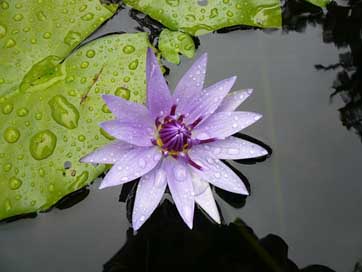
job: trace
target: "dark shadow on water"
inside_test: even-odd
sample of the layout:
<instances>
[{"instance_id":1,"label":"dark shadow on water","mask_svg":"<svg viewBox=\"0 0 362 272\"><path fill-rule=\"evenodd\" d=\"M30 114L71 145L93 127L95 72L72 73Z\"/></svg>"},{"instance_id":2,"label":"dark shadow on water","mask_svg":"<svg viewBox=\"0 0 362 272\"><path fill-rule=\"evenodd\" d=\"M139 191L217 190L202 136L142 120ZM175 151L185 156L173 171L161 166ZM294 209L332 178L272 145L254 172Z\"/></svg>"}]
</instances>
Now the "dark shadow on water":
<instances>
[{"instance_id":1,"label":"dark shadow on water","mask_svg":"<svg viewBox=\"0 0 362 272\"><path fill-rule=\"evenodd\" d=\"M182 221L174 205L166 200L155 212L139 231L135 234L131 228L127 232L127 241L115 255L104 264L104 272L135 271L208 271L273 272L295 272L299 271L310 272L316 271L321 272L334 271L324 266L311 266L300 270L293 261L288 258L288 245L284 240L276 235L270 234L262 238L258 238L250 227L240 219L228 225L217 225L210 222L198 209L195 213L195 223L194 228L191 232Z\"/></svg>"}]
</instances>

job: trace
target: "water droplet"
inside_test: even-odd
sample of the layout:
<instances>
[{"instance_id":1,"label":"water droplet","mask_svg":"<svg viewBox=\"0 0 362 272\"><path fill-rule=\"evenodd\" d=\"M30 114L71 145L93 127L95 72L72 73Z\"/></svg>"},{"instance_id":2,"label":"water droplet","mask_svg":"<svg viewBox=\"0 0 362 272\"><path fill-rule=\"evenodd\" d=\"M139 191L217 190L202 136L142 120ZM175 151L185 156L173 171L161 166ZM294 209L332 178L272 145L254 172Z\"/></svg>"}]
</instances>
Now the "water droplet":
<instances>
[{"instance_id":1,"label":"water droplet","mask_svg":"<svg viewBox=\"0 0 362 272\"><path fill-rule=\"evenodd\" d=\"M105 103L102 107L102 111L105 113L111 113L111 112L106 104Z\"/></svg>"},{"instance_id":2,"label":"water droplet","mask_svg":"<svg viewBox=\"0 0 362 272\"><path fill-rule=\"evenodd\" d=\"M6 199L4 203L4 205L5 211L9 212L12 208L12 205L10 200L8 199Z\"/></svg>"},{"instance_id":3,"label":"water droplet","mask_svg":"<svg viewBox=\"0 0 362 272\"><path fill-rule=\"evenodd\" d=\"M164 186L164 185L166 181L166 173L163 169L159 169L156 174L156 176L154 180L154 185L159 188L163 186Z\"/></svg>"},{"instance_id":4,"label":"water droplet","mask_svg":"<svg viewBox=\"0 0 362 272\"><path fill-rule=\"evenodd\" d=\"M230 155L235 155L239 154L239 150L236 148L231 148L227 150L227 153Z\"/></svg>"},{"instance_id":5,"label":"water droplet","mask_svg":"<svg viewBox=\"0 0 362 272\"><path fill-rule=\"evenodd\" d=\"M186 175L186 170L184 166L179 165L175 167L174 171L176 180L180 181L184 181L186 177L187 173Z\"/></svg>"},{"instance_id":6,"label":"water droplet","mask_svg":"<svg viewBox=\"0 0 362 272\"><path fill-rule=\"evenodd\" d=\"M8 9L9 7L9 5L7 1L2 1L0 5L2 9Z\"/></svg>"},{"instance_id":7,"label":"water droplet","mask_svg":"<svg viewBox=\"0 0 362 272\"><path fill-rule=\"evenodd\" d=\"M85 21L89 21L93 19L94 18L94 14L92 13L88 13L84 15L80 18Z\"/></svg>"},{"instance_id":8,"label":"water droplet","mask_svg":"<svg viewBox=\"0 0 362 272\"><path fill-rule=\"evenodd\" d=\"M82 62L80 66L83 70L84 69L88 68L89 64L89 62L85 61L86 62Z\"/></svg>"},{"instance_id":9,"label":"water droplet","mask_svg":"<svg viewBox=\"0 0 362 272\"><path fill-rule=\"evenodd\" d=\"M80 12L82 12L86 10L87 9L87 5L85 4L83 4L79 9Z\"/></svg>"},{"instance_id":10,"label":"water droplet","mask_svg":"<svg viewBox=\"0 0 362 272\"><path fill-rule=\"evenodd\" d=\"M4 133L4 139L9 143L13 143L17 142L20 136L20 133L18 129L9 127L11 128L7 128Z\"/></svg>"},{"instance_id":11,"label":"water droplet","mask_svg":"<svg viewBox=\"0 0 362 272\"><path fill-rule=\"evenodd\" d=\"M14 20L18 22L19 21L20 21L24 18L22 14L16 14L13 18Z\"/></svg>"},{"instance_id":12,"label":"water droplet","mask_svg":"<svg viewBox=\"0 0 362 272\"><path fill-rule=\"evenodd\" d=\"M86 138L84 135L80 135L79 134L78 139L80 142L84 142L86 139Z\"/></svg>"},{"instance_id":13,"label":"water droplet","mask_svg":"<svg viewBox=\"0 0 362 272\"><path fill-rule=\"evenodd\" d=\"M120 87L116 89L115 94L117 96L121 97L126 100L129 100L130 98L130 90L126 88Z\"/></svg>"},{"instance_id":14,"label":"water droplet","mask_svg":"<svg viewBox=\"0 0 362 272\"><path fill-rule=\"evenodd\" d=\"M7 163L3 165L3 168L4 172L9 172L12 168L12 164L11 163Z\"/></svg>"},{"instance_id":15,"label":"water droplet","mask_svg":"<svg viewBox=\"0 0 362 272\"><path fill-rule=\"evenodd\" d=\"M169 6L174 7L180 6L179 5L179 0L166 0L166 2Z\"/></svg>"},{"instance_id":16,"label":"water droplet","mask_svg":"<svg viewBox=\"0 0 362 272\"><path fill-rule=\"evenodd\" d=\"M20 188L22 184L22 181L19 179L15 177L11 177L9 181L9 186L11 190L16 190Z\"/></svg>"},{"instance_id":17,"label":"water droplet","mask_svg":"<svg viewBox=\"0 0 362 272\"><path fill-rule=\"evenodd\" d=\"M39 112L35 114L35 119L37 120L41 120L43 115L41 112Z\"/></svg>"},{"instance_id":18,"label":"water droplet","mask_svg":"<svg viewBox=\"0 0 362 272\"><path fill-rule=\"evenodd\" d=\"M123 47L123 52L126 54L130 54L134 52L135 50L135 48L131 45L127 45Z\"/></svg>"},{"instance_id":19,"label":"water droplet","mask_svg":"<svg viewBox=\"0 0 362 272\"><path fill-rule=\"evenodd\" d=\"M5 104L2 108L2 113L7 115L11 113L13 110L13 105L9 103L7 104Z\"/></svg>"},{"instance_id":20,"label":"water droplet","mask_svg":"<svg viewBox=\"0 0 362 272\"><path fill-rule=\"evenodd\" d=\"M46 158L50 156L54 151L57 142L57 138L55 134L49 130L45 130L40 132L39 132L33 136L30 140L30 151L33 158L37 160L41 160Z\"/></svg>"},{"instance_id":21,"label":"water droplet","mask_svg":"<svg viewBox=\"0 0 362 272\"><path fill-rule=\"evenodd\" d=\"M88 180L89 175L88 171L84 171L79 175L78 175L75 182L74 187L78 189L79 188L83 187Z\"/></svg>"},{"instance_id":22,"label":"water droplet","mask_svg":"<svg viewBox=\"0 0 362 272\"><path fill-rule=\"evenodd\" d=\"M70 30L67 34L64 39L64 43L72 47L73 47L79 43L82 39L82 37L80 33L79 32L75 32Z\"/></svg>"},{"instance_id":23,"label":"water droplet","mask_svg":"<svg viewBox=\"0 0 362 272\"><path fill-rule=\"evenodd\" d=\"M54 184L52 183L51 182L48 186L49 193L50 192L54 192L55 188Z\"/></svg>"},{"instance_id":24,"label":"water droplet","mask_svg":"<svg viewBox=\"0 0 362 272\"><path fill-rule=\"evenodd\" d=\"M214 18L218 16L218 9L216 8L212 8L214 9L211 9L209 17L212 18Z\"/></svg>"},{"instance_id":25,"label":"water droplet","mask_svg":"<svg viewBox=\"0 0 362 272\"><path fill-rule=\"evenodd\" d=\"M43 35L43 38L46 39L50 39L52 35L53 34L49 32L45 32Z\"/></svg>"},{"instance_id":26,"label":"water droplet","mask_svg":"<svg viewBox=\"0 0 362 272\"><path fill-rule=\"evenodd\" d=\"M68 101L65 97L61 95L57 95L52 98L48 103L50 105L52 118L59 124L67 128L72 129L76 128L78 126L79 116L80 118L79 113L75 106Z\"/></svg>"},{"instance_id":27,"label":"water droplet","mask_svg":"<svg viewBox=\"0 0 362 272\"><path fill-rule=\"evenodd\" d=\"M138 60L137 59L133 60L130 64L129 62L128 68L131 70L136 70L138 66Z\"/></svg>"},{"instance_id":28,"label":"water droplet","mask_svg":"<svg viewBox=\"0 0 362 272\"><path fill-rule=\"evenodd\" d=\"M17 116L22 117L23 117L27 116L29 112L27 108L21 108L16 111Z\"/></svg>"},{"instance_id":29,"label":"water droplet","mask_svg":"<svg viewBox=\"0 0 362 272\"><path fill-rule=\"evenodd\" d=\"M86 52L86 56L89 58L93 58L95 55L96 54L94 50L91 49Z\"/></svg>"},{"instance_id":30,"label":"water droplet","mask_svg":"<svg viewBox=\"0 0 362 272\"><path fill-rule=\"evenodd\" d=\"M43 168L39 168L38 171L38 173L40 177L44 177L45 175L45 170Z\"/></svg>"},{"instance_id":31,"label":"water droplet","mask_svg":"<svg viewBox=\"0 0 362 272\"><path fill-rule=\"evenodd\" d=\"M7 31L7 30L6 26L5 26L1 24L0 25L0 39L1 39L6 35Z\"/></svg>"},{"instance_id":32,"label":"water droplet","mask_svg":"<svg viewBox=\"0 0 362 272\"><path fill-rule=\"evenodd\" d=\"M144 168L146 167L146 162L142 157L138 162L138 166L143 169Z\"/></svg>"},{"instance_id":33,"label":"water droplet","mask_svg":"<svg viewBox=\"0 0 362 272\"><path fill-rule=\"evenodd\" d=\"M45 21L47 18L43 11L38 11L36 14L38 20L41 21Z\"/></svg>"},{"instance_id":34,"label":"water droplet","mask_svg":"<svg viewBox=\"0 0 362 272\"><path fill-rule=\"evenodd\" d=\"M10 40L9 38L5 44L6 49L7 48L11 48L15 46L16 45L16 41L14 39L10 38Z\"/></svg>"}]
</instances>

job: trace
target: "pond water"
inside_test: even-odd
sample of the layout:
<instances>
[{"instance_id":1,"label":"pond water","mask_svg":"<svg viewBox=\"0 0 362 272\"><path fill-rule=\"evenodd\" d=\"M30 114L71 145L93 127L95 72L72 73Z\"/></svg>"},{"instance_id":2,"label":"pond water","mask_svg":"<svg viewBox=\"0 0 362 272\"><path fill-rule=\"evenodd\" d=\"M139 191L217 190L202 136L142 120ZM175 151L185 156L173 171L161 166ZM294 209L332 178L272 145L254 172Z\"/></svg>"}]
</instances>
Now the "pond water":
<instances>
[{"instance_id":1,"label":"pond water","mask_svg":"<svg viewBox=\"0 0 362 272\"><path fill-rule=\"evenodd\" d=\"M99 180L89 187L90 193L84 200L67 209L54 209L47 213L41 213L34 219L23 219L0 225L0 272L41 271L160 271L164 269L170 271L197 271L215 268L221 271L270 271L261 269L263 261L271 267L276 263L285 269L272 271L295 271L291 261L301 268L314 264L327 266L336 271L362 271L362 219L360 210L362 193L361 167L362 107L362 3L358 1L340 1L323 13L320 9L304 4L289 1L285 3L283 30L239 29L225 33L215 33L199 37L200 45L197 50L197 56L208 51L209 59L206 86L232 75L239 77L233 90L250 87L255 89L254 94L239 109L263 113L263 120L242 132L262 141L273 149L273 155L265 161L254 164L233 164L249 179L252 195L246 199L240 199L231 194L215 194L226 226L219 228L208 221L203 213L197 212L194 232L188 231L170 204L166 201L135 237L127 217L127 204L120 200L121 186L98 191ZM113 32L135 32L140 23L129 17L129 9L123 9L89 38L91 39ZM171 69L167 79L172 89L193 61L183 57L180 65L164 64ZM306 271L330 271L315 266ZM263 258L266 249L275 259ZM286 256L286 243L288 247L288 262ZM229 224L238 220L238 224Z\"/></svg>"}]
</instances>

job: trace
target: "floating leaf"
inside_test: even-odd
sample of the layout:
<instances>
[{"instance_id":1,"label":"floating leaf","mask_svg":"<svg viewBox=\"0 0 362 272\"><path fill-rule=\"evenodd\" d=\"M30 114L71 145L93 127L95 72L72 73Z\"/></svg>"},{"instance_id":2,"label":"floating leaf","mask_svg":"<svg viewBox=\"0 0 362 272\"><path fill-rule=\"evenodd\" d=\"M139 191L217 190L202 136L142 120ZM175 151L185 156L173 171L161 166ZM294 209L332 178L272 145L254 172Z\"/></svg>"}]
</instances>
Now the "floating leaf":
<instances>
[{"instance_id":1,"label":"floating leaf","mask_svg":"<svg viewBox=\"0 0 362 272\"><path fill-rule=\"evenodd\" d=\"M162 1L158 0L124 0L124 3L140 11L149 15L170 29L182 31L195 36L204 34L225 27L237 25L246 25L267 28L277 28L281 27L281 13L280 0L166 0Z\"/></svg>"},{"instance_id":2,"label":"floating leaf","mask_svg":"<svg viewBox=\"0 0 362 272\"><path fill-rule=\"evenodd\" d=\"M179 64L180 60L179 53L181 53L189 58L193 58L195 53L195 45L193 40L191 36L185 33L180 32L176 31L171 31L165 28L161 33L159 38L158 47L163 57L167 60L172 63Z\"/></svg>"},{"instance_id":3,"label":"floating leaf","mask_svg":"<svg viewBox=\"0 0 362 272\"><path fill-rule=\"evenodd\" d=\"M31 69L32 65L52 55L59 57L52 60L58 63L65 57L83 40L95 30L107 19L115 13L117 5L102 5L99 1L77 0L54 0L50 1L40 0L2 0L0 6L0 96L11 92L16 91L25 74Z\"/></svg>"},{"instance_id":4,"label":"floating leaf","mask_svg":"<svg viewBox=\"0 0 362 272\"><path fill-rule=\"evenodd\" d=\"M0 170L1 174L0 187L0 219L20 214L48 209L64 196L83 187L105 171L104 165L95 166L79 163L80 158L110 141L109 136L99 129L99 122L113 118L102 100L101 94L114 94L140 103L145 101L145 62L147 49L149 45L147 33L136 34L116 34L96 40L82 47L71 55L62 63L58 64L55 56L49 56L35 65L25 76L22 90L0 98ZM44 71L55 71L52 73L44 73Z\"/></svg>"},{"instance_id":5,"label":"floating leaf","mask_svg":"<svg viewBox=\"0 0 362 272\"><path fill-rule=\"evenodd\" d=\"M323 8L324 7L325 7L332 1L330 0L306 0L304 1L310 2L310 3Z\"/></svg>"}]
</instances>

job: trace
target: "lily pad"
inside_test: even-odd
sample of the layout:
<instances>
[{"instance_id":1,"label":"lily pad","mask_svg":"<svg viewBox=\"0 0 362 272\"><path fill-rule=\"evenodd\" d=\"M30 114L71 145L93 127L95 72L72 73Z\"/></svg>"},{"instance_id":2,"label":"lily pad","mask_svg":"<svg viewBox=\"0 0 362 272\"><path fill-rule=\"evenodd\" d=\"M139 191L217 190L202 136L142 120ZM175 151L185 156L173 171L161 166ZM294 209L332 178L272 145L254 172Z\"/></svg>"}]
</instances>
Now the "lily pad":
<instances>
[{"instance_id":1,"label":"lily pad","mask_svg":"<svg viewBox=\"0 0 362 272\"><path fill-rule=\"evenodd\" d=\"M304 1L310 2L310 3L323 8L327 6L331 1L332 0L306 0Z\"/></svg>"},{"instance_id":2,"label":"lily pad","mask_svg":"<svg viewBox=\"0 0 362 272\"><path fill-rule=\"evenodd\" d=\"M201 35L222 28L237 25L244 25L255 26L265 28L281 28L281 7L280 0L124 0L124 3L150 16L172 30L177 30L185 32L195 36Z\"/></svg>"},{"instance_id":3,"label":"lily pad","mask_svg":"<svg viewBox=\"0 0 362 272\"><path fill-rule=\"evenodd\" d=\"M192 38L189 34L176 31L171 31L165 28L161 33L159 38L158 47L163 57L170 62L175 64L179 64L180 60L179 53L181 53L188 58L193 58L195 54L195 44Z\"/></svg>"},{"instance_id":4,"label":"lily pad","mask_svg":"<svg viewBox=\"0 0 362 272\"><path fill-rule=\"evenodd\" d=\"M20 214L46 210L64 196L83 187L105 171L104 165L95 166L80 163L78 159L109 142L109 136L99 129L98 124L102 121L113 118L109 111L102 101L101 94L114 94L140 103L145 101L145 64L147 48L150 46L146 32L136 34L116 34L101 38L84 45L59 64L57 56L50 56L37 63L24 77L21 90L0 98L0 170L1 174L0 185L0 219Z\"/></svg>"},{"instance_id":5,"label":"lily pad","mask_svg":"<svg viewBox=\"0 0 362 272\"><path fill-rule=\"evenodd\" d=\"M86 0L54 0L50 1L44 0L0 0L0 96L11 92L16 91L25 74L31 69L32 65L51 55L59 57L58 62L68 55L77 45L95 30L107 19L113 15L117 9L117 5L103 5L97 0L90 1Z\"/></svg>"}]
</instances>

